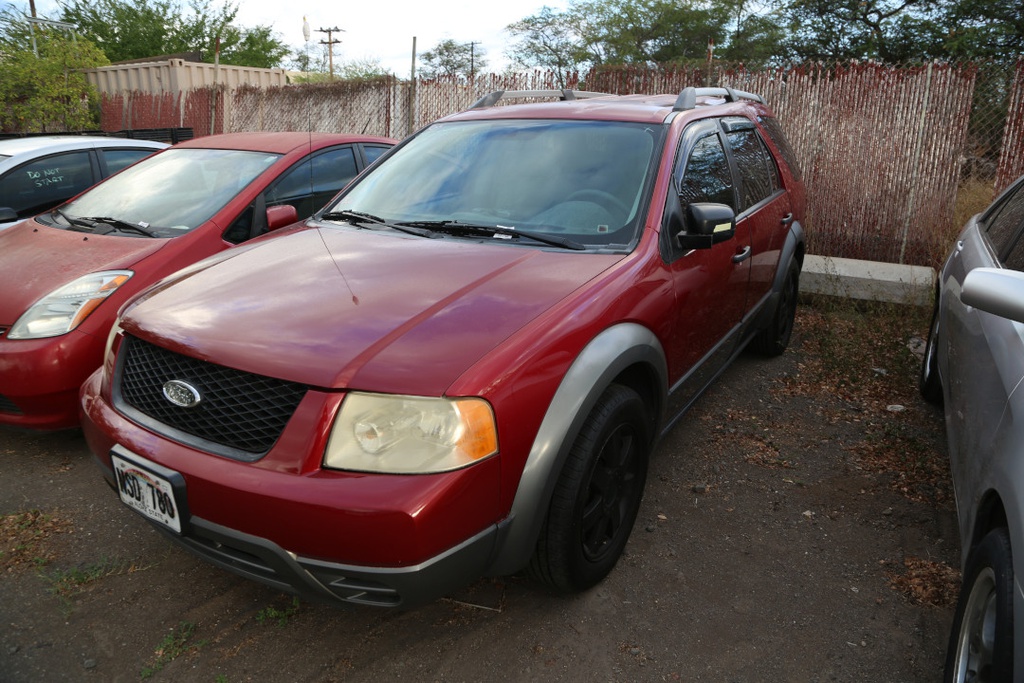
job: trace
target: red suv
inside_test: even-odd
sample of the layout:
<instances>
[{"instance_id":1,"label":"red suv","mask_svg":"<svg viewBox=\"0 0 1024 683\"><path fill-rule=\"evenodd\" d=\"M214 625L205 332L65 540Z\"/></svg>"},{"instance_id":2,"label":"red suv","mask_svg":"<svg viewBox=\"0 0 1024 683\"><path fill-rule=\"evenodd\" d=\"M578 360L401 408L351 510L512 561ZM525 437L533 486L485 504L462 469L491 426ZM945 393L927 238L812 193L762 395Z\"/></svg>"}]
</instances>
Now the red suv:
<instances>
[{"instance_id":1,"label":"red suv","mask_svg":"<svg viewBox=\"0 0 1024 683\"><path fill-rule=\"evenodd\" d=\"M504 105L511 94L538 100L551 92L497 93L403 141L310 220L183 270L126 304L108 342L105 366L82 386L83 427L90 446L121 500L185 547L226 569L311 599L404 607L440 596L478 577L522 570L564 592L584 589L600 581L615 565L634 525L653 444L747 343L765 355L781 354L790 339L803 252L804 189L776 119L757 96L729 89L689 90L677 96L610 96L555 90L561 101Z\"/></svg>"}]
</instances>

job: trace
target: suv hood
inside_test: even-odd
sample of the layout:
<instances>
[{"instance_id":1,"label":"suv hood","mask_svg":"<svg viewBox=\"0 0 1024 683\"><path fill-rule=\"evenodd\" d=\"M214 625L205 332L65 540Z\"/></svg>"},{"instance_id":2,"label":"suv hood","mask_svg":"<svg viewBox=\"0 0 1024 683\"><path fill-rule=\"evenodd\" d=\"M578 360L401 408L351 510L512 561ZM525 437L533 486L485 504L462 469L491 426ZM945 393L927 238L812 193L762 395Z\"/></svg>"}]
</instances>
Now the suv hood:
<instances>
[{"instance_id":1,"label":"suv hood","mask_svg":"<svg viewBox=\"0 0 1024 683\"><path fill-rule=\"evenodd\" d=\"M164 239L125 237L108 235L98 236L43 226L33 220L28 220L0 232L0 293L0 325L12 325L30 306L49 293L81 276L98 271L130 268L143 258L158 250L168 242Z\"/></svg>"},{"instance_id":2,"label":"suv hood","mask_svg":"<svg viewBox=\"0 0 1024 683\"><path fill-rule=\"evenodd\" d=\"M130 332L174 350L226 366L324 388L349 388L380 392L439 395L472 364L513 333L624 256L554 251L449 239L426 239L345 229L311 228L273 237L182 272L143 295L127 313L121 325Z\"/></svg>"}]
</instances>

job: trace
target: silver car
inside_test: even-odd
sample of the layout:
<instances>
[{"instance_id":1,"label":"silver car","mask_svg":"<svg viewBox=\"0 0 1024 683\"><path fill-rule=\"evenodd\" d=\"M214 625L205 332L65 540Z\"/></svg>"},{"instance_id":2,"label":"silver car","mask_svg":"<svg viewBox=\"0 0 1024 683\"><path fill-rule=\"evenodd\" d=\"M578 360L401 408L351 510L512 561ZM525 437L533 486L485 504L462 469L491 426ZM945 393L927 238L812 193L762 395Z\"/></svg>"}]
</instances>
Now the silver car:
<instances>
[{"instance_id":1,"label":"silver car","mask_svg":"<svg viewBox=\"0 0 1024 683\"><path fill-rule=\"evenodd\" d=\"M939 277L936 307L920 376L920 391L927 400L943 404L953 482L956 496L962 552L963 580L946 659L946 681L1024 681L1024 664L1014 665L1014 652L1024 653L1024 588L1013 566L1024 567L1024 330L1024 180L1020 178L985 211L968 221Z\"/></svg>"},{"instance_id":2,"label":"silver car","mask_svg":"<svg viewBox=\"0 0 1024 683\"><path fill-rule=\"evenodd\" d=\"M169 145L155 141L94 136L57 135L53 136L38 136L0 140L0 230L53 208L127 166Z\"/></svg>"}]
</instances>

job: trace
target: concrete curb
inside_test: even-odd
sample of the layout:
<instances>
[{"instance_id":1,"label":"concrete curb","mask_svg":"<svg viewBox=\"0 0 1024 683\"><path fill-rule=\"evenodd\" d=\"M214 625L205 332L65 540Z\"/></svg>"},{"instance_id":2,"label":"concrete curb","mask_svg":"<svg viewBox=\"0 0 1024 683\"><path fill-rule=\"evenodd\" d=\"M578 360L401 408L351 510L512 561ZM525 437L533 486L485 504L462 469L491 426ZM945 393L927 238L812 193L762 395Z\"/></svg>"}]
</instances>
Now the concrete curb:
<instances>
[{"instance_id":1,"label":"concrete curb","mask_svg":"<svg viewBox=\"0 0 1024 683\"><path fill-rule=\"evenodd\" d=\"M924 306L932 306L937 272L931 267L903 265L842 258L807 255L804 260L800 281L800 292L806 294L820 294L848 298Z\"/></svg>"}]
</instances>

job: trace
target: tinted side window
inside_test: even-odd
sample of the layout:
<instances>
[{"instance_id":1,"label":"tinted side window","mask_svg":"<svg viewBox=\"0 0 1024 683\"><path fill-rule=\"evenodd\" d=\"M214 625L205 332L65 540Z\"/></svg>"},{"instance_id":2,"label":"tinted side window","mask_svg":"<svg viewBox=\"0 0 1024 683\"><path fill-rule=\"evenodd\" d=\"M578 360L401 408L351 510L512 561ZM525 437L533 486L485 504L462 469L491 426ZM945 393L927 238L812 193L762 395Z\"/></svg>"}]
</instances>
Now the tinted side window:
<instances>
[{"instance_id":1,"label":"tinted side window","mask_svg":"<svg viewBox=\"0 0 1024 683\"><path fill-rule=\"evenodd\" d=\"M8 172L0 181L0 205L14 209L20 219L31 217L56 206L91 186L94 182L89 153L84 151L53 155L27 163Z\"/></svg>"},{"instance_id":2,"label":"tinted side window","mask_svg":"<svg viewBox=\"0 0 1024 683\"><path fill-rule=\"evenodd\" d=\"M295 207L300 220L309 216L321 207L347 184L358 172L354 151L350 146L332 149L304 161L292 168L267 190L266 195L267 206L289 204Z\"/></svg>"},{"instance_id":3,"label":"tinted side window","mask_svg":"<svg viewBox=\"0 0 1024 683\"><path fill-rule=\"evenodd\" d=\"M102 149L100 152L104 159L108 175L111 175L143 158L155 152L155 150L143 149Z\"/></svg>"},{"instance_id":4,"label":"tinted side window","mask_svg":"<svg viewBox=\"0 0 1024 683\"><path fill-rule=\"evenodd\" d=\"M769 197L780 188L777 169L766 148L754 129L729 132L727 136L740 178L741 190L739 213Z\"/></svg>"},{"instance_id":5,"label":"tinted side window","mask_svg":"<svg viewBox=\"0 0 1024 683\"><path fill-rule=\"evenodd\" d=\"M679 185L681 198L684 203L709 202L727 204L735 210L735 203L730 170L724 149L718 136L713 134L698 140L689 156Z\"/></svg>"},{"instance_id":6,"label":"tinted side window","mask_svg":"<svg viewBox=\"0 0 1024 683\"><path fill-rule=\"evenodd\" d=\"M376 145L364 145L363 149L366 159L367 164L371 164L377 159L390 149L389 147Z\"/></svg>"},{"instance_id":7,"label":"tinted side window","mask_svg":"<svg viewBox=\"0 0 1024 683\"><path fill-rule=\"evenodd\" d=\"M1024 182L1021 182L1011 189L1006 195L984 220L984 230L995 252L1001 257L1005 254L1006 249L1024 222ZM1019 245L1014 251L1019 250Z\"/></svg>"},{"instance_id":8,"label":"tinted side window","mask_svg":"<svg viewBox=\"0 0 1024 683\"><path fill-rule=\"evenodd\" d=\"M778 119L767 116L763 116L758 119L768 134L772 141L779 150L786 164L789 168L794 178L799 181L802 177L802 172L795 153L784 134Z\"/></svg>"}]
</instances>

